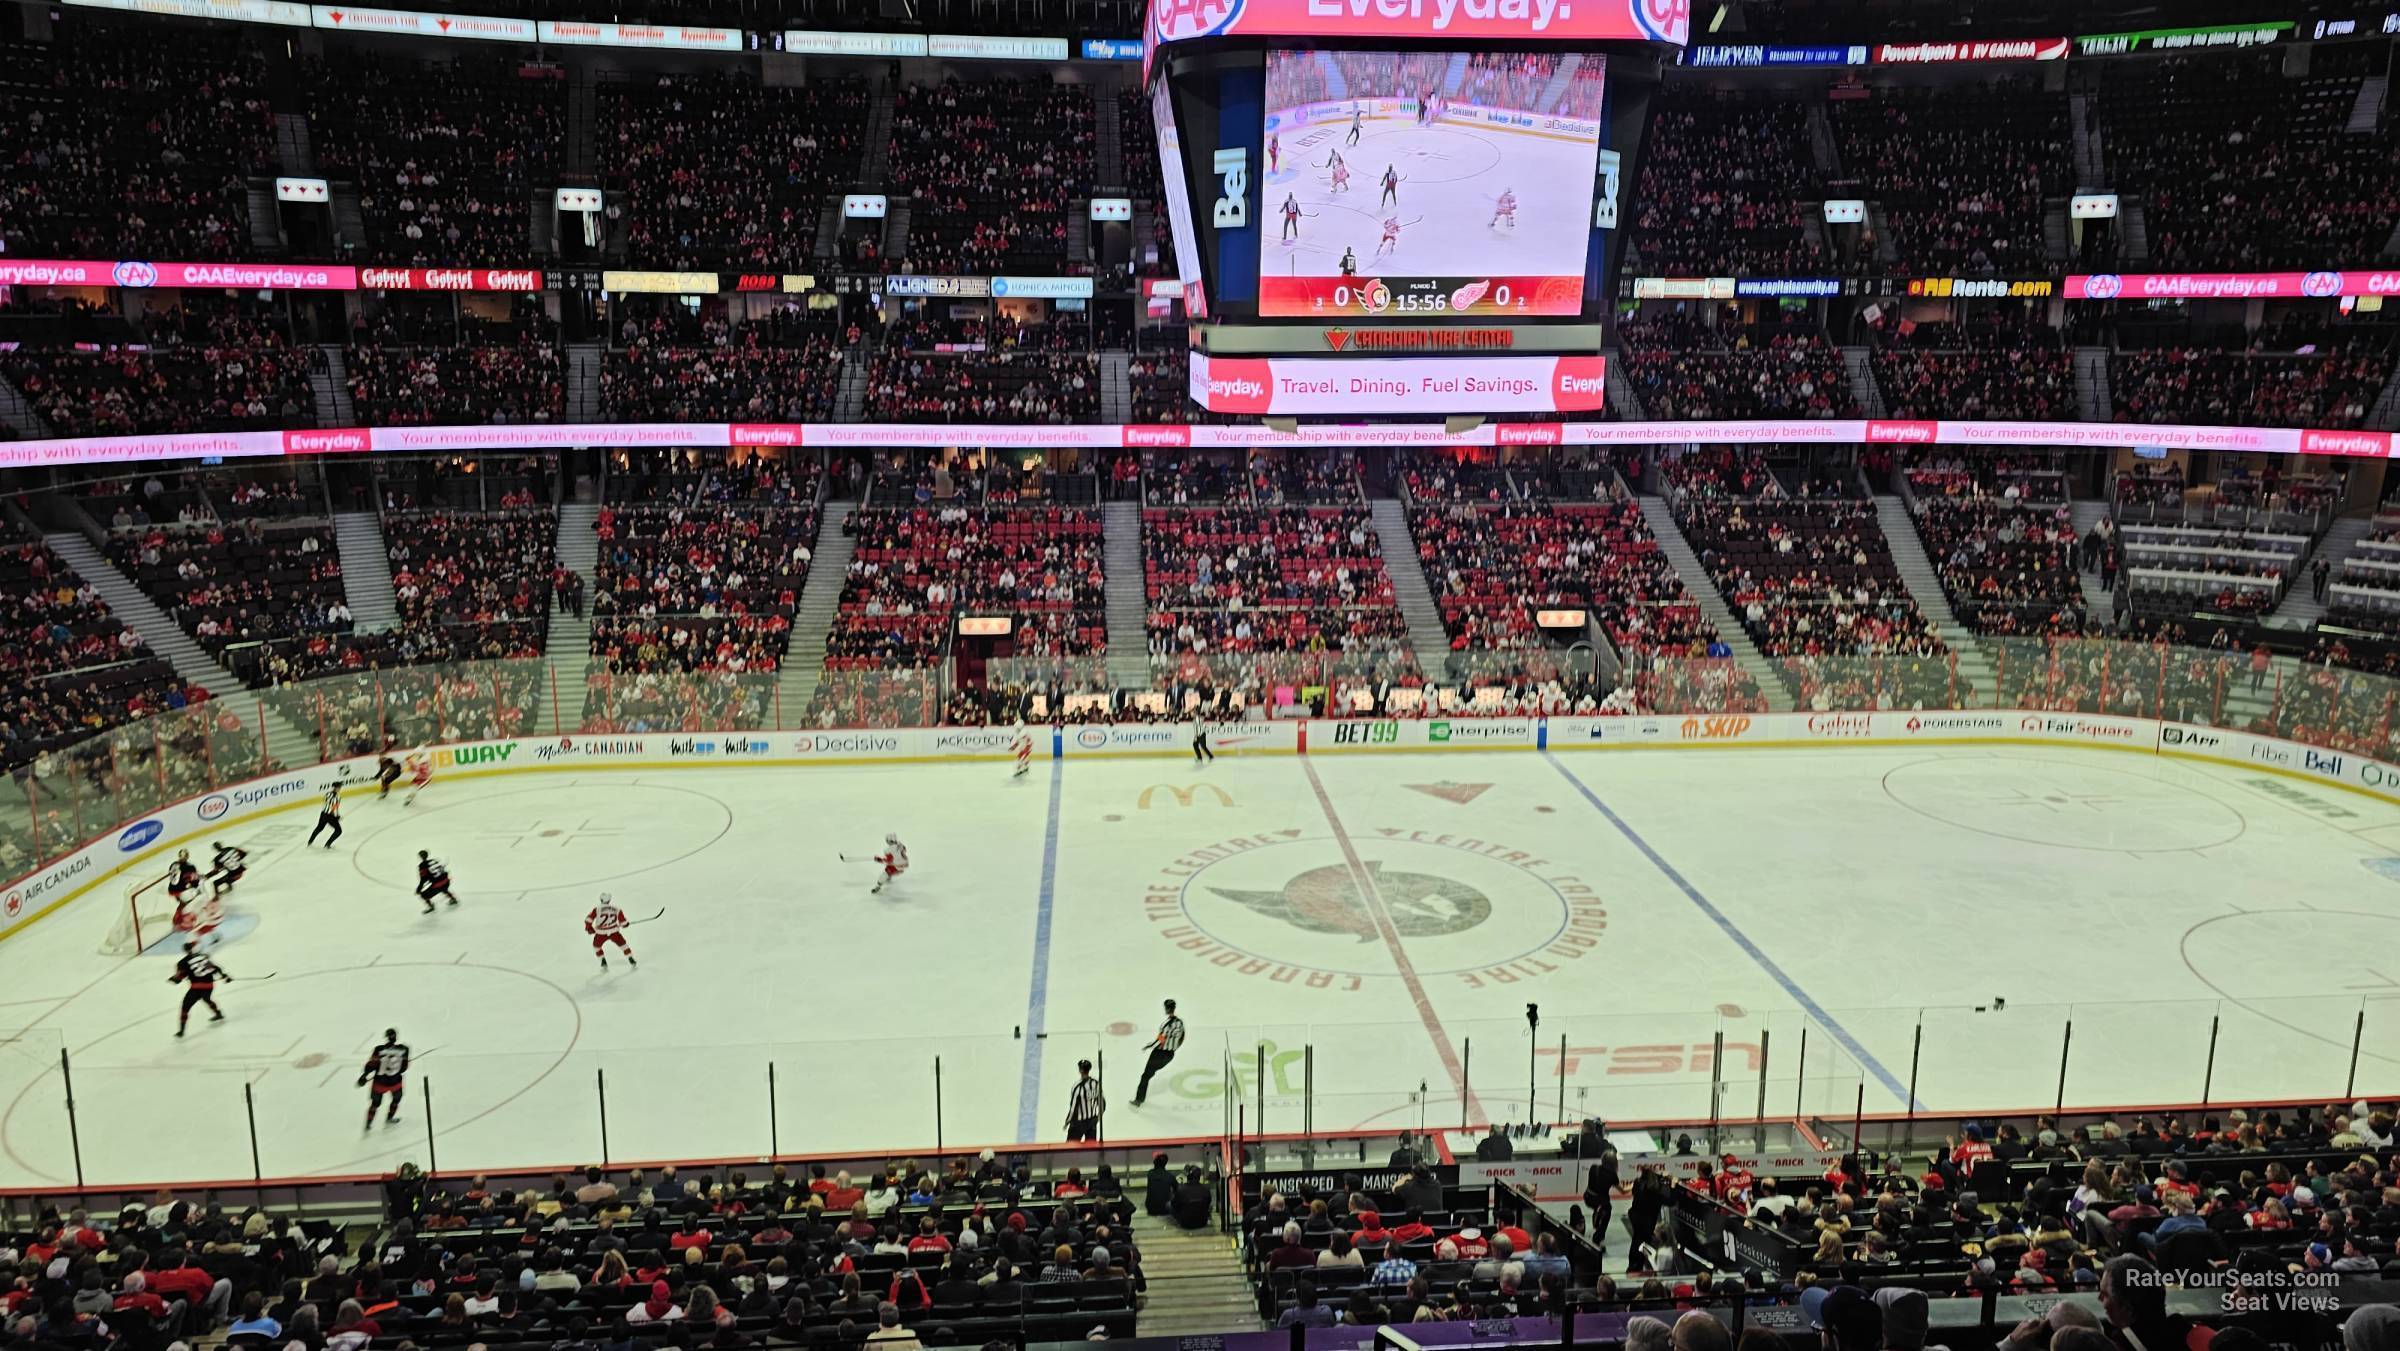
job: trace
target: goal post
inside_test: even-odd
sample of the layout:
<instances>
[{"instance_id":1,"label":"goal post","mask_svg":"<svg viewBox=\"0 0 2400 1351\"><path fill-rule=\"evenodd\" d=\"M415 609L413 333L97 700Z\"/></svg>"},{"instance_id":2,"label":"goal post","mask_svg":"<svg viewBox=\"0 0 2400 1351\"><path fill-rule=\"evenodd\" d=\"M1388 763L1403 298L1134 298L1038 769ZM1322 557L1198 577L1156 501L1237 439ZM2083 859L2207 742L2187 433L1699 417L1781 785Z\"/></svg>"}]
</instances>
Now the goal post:
<instances>
[{"instance_id":1,"label":"goal post","mask_svg":"<svg viewBox=\"0 0 2400 1351\"><path fill-rule=\"evenodd\" d=\"M103 941L99 952L109 956L130 956L139 954L177 929L178 906L168 892L166 875L162 873L144 880L134 880L127 884L111 927Z\"/></svg>"}]
</instances>

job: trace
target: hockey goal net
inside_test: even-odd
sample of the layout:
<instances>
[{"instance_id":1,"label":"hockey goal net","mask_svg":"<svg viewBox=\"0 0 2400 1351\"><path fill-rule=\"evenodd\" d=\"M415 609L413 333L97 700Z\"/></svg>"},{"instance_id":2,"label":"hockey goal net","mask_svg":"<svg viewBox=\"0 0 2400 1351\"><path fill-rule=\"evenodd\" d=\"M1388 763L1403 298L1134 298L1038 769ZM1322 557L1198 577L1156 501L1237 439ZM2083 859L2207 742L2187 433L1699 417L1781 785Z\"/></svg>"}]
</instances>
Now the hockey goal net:
<instances>
[{"instance_id":1,"label":"hockey goal net","mask_svg":"<svg viewBox=\"0 0 2400 1351\"><path fill-rule=\"evenodd\" d=\"M179 928L179 908L169 894L164 874L128 884L113 924L99 951L104 955L130 956L141 952Z\"/></svg>"}]
</instances>

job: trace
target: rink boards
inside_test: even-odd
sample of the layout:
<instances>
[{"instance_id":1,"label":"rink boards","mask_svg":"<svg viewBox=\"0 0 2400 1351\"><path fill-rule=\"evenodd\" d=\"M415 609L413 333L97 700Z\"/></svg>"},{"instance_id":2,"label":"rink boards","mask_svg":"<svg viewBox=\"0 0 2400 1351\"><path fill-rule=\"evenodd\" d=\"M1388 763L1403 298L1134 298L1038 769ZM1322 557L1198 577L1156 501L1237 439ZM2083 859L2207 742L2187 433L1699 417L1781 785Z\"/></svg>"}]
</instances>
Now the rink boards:
<instances>
[{"instance_id":1,"label":"rink boards","mask_svg":"<svg viewBox=\"0 0 2400 1351\"><path fill-rule=\"evenodd\" d=\"M1492 752L1769 750L2041 743L2138 753L2229 765L2400 803L2400 764L2228 729L2141 718L2028 710L1943 711L1827 713L1301 720L1223 725L1211 731L1211 749L1226 756ZM900 728L703 734L564 735L462 743L434 750L436 779L522 773L1007 761L1018 734L1011 728ZM280 812L310 810L336 782L366 786L375 760L362 756L227 786L113 828L68 856L12 881L0 896L0 940L88 893L122 898L124 877L154 875L173 852L231 826ZM1064 724L1035 729L1036 756L1058 768L1075 759L1190 757L1191 724Z\"/></svg>"}]
</instances>

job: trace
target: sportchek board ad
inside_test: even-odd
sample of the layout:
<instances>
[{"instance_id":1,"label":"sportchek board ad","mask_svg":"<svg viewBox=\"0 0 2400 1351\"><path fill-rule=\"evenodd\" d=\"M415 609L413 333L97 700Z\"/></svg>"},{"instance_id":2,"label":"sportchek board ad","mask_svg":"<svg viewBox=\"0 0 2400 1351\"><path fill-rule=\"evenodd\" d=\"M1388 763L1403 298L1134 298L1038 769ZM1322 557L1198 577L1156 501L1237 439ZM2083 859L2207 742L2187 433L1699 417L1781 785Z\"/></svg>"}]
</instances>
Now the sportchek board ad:
<instances>
[{"instance_id":1,"label":"sportchek board ad","mask_svg":"<svg viewBox=\"0 0 2400 1351\"><path fill-rule=\"evenodd\" d=\"M1566 55L1480 51L1461 75L1447 52L1274 51L1267 52L1259 309L1262 316L1285 317L1578 315L1582 310L1606 73L1603 57L1586 53L1563 84L1556 78Z\"/></svg>"}]
</instances>

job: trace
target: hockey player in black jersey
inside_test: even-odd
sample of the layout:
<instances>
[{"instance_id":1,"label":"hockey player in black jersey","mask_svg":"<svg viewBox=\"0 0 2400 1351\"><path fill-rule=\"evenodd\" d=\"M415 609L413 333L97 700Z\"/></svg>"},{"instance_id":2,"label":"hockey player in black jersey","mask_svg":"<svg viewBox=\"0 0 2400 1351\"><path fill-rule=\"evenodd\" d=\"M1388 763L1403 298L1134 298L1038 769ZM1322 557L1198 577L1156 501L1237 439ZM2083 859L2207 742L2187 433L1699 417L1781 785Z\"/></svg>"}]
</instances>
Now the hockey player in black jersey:
<instances>
[{"instance_id":1,"label":"hockey player in black jersey","mask_svg":"<svg viewBox=\"0 0 2400 1351\"><path fill-rule=\"evenodd\" d=\"M439 860L431 858L428 851L420 850L416 893L423 904L423 913L434 912L433 898L438 895L447 897L449 906L456 906L459 900L451 890L450 878L445 865Z\"/></svg>"},{"instance_id":2,"label":"hockey player in black jersey","mask_svg":"<svg viewBox=\"0 0 2400 1351\"><path fill-rule=\"evenodd\" d=\"M211 1013L211 1021L222 1021L225 1016L212 997L216 983L232 978L209 957L201 952L197 940L189 940L184 945L184 954L179 960L169 982L185 984L186 988L179 1014L177 1037L185 1037L189 1016L195 1005L206 1004Z\"/></svg>"},{"instance_id":3,"label":"hockey player in black jersey","mask_svg":"<svg viewBox=\"0 0 2400 1351\"><path fill-rule=\"evenodd\" d=\"M410 1049L398 1040L396 1029L387 1029L384 1041L371 1052L357 1081L360 1086L371 1086L364 1125L371 1128L379 1105L388 1098L387 1124L395 1121L404 1092L404 1077L410 1063Z\"/></svg>"}]
</instances>

